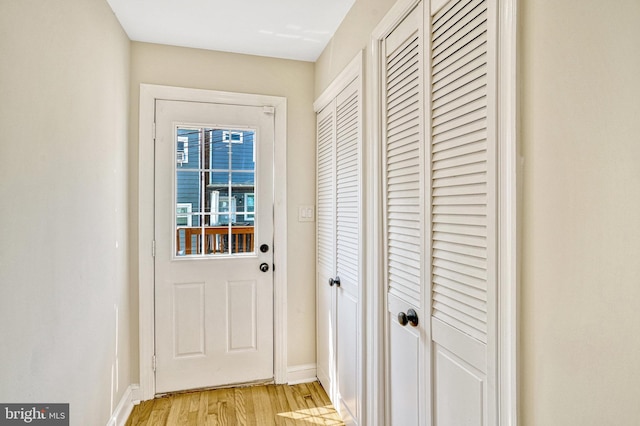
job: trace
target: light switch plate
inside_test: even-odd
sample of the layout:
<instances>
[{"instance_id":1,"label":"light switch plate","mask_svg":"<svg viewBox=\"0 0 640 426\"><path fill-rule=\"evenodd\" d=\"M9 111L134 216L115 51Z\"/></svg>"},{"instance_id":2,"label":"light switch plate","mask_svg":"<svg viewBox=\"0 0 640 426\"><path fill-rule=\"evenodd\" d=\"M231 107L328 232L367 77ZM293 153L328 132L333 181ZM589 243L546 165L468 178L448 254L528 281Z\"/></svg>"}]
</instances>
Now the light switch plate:
<instances>
[{"instance_id":1,"label":"light switch plate","mask_svg":"<svg viewBox=\"0 0 640 426\"><path fill-rule=\"evenodd\" d=\"M315 221L315 207L312 205L300 205L299 208L298 221L301 222L311 222Z\"/></svg>"}]
</instances>

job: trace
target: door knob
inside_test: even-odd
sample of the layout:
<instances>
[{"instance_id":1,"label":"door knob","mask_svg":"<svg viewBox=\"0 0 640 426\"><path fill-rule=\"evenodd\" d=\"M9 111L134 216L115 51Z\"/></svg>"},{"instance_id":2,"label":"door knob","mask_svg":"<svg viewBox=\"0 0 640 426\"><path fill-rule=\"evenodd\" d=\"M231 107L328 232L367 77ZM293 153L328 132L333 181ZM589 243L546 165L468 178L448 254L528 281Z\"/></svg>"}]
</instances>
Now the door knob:
<instances>
[{"instance_id":1,"label":"door knob","mask_svg":"<svg viewBox=\"0 0 640 426\"><path fill-rule=\"evenodd\" d=\"M415 310L414 309L410 309L406 312L408 313L400 312L398 315L398 322L403 326L404 326L408 323L414 327L416 327L419 323L418 316Z\"/></svg>"},{"instance_id":2,"label":"door knob","mask_svg":"<svg viewBox=\"0 0 640 426\"><path fill-rule=\"evenodd\" d=\"M259 268L263 272L267 272L269 269L269 265L266 263L262 263Z\"/></svg>"},{"instance_id":3,"label":"door knob","mask_svg":"<svg viewBox=\"0 0 640 426\"><path fill-rule=\"evenodd\" d=\"M338 287L342 286L341 285L340 278L338 277L334 278L330 278L329 281L329 285L332 286L335 284Z\"/></svg>"}]
</instances>

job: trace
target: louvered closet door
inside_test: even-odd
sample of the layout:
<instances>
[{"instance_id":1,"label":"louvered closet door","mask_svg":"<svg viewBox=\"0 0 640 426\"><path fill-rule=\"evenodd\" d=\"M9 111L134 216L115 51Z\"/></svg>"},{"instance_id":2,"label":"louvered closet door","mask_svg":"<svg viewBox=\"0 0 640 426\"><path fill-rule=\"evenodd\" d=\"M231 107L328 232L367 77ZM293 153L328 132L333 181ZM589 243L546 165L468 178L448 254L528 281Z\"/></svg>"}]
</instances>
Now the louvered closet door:
<instances>
[{"instance_id":1,"label":"louvered closet door","mask_svg":"<svg viewBox=\"0 0 640 426\"><path fill-rule=\"evenodd\" d=\"M361 313L360 304L362 257L362 132L361 81L359 75L350 79L346 76L344 85L336 89L334 97L317 115L317 254L318 258L317 267L317 371L318 377L334 405L347 425L361 425L362 400L361 396L362 358Z\"/></svg>"},{"instance_id":2,"label":"louvered closet door","mask_svg":"<svg viewBox=\"0 0 640 426\"><path fill-rule=\"evenodd\" d=\"M439 425L495 425L495 368L490 360L495 359L495 249L496 210L495 205L495 130L492 92L495 73L492 63L494 52L492 12L496 9L488 0L464 0L449 2L432 15L430 31L431 43L431 153L432 309L434 424Z\"/></svg>"},{"instance_id":3,"label":"louvered closet door","mask_svg":"<svg viewBox=\"0 0 640 426\"><path fill-rule=\"evenodd\" d=\"M358 382L361 356L358 344L359 293L361 261L361 220L362 214L361 205L361 135L359 82L357 78L343 90L336 99L336 275L340 280L340 287L336 287L337 341L337 398L339 402L338 410L347 424L359 424L360 410L358 400Z\"/></svg>"},{"instance_id":4,"label":"louvered closet door","mask_svg":"<svg viewBox=\"0 0 640 426\"><path fill-rule=\"evenodd\" d=\"M389 412L389 421L392 426L409 426L427 424L425 406L427 376L424 362L426 349L425 338L424 290L425 286L425 222L424 203L426 190L424 180L424 72L423 55L424 47L422 31L423 10L422 3L386 38L383 46L385 59L384 70L384 127L383 140L384 182L384 203L385 274L387 290L387 333ZM418 325L402 324L398 316L408 315L411 309L418 314Z\"/></svg>"},{"instance_id":5,"label":"louvered closet door","mask_svg":"<svg viewBox=\"0 0 640 426\"><path fill-rule=\"evenodd\" d=\"M335 363L334 358L336 345L335 332L336 319L335 314L335 291L326 283L335 276L335 105L334 101L317 114L317 267L317 362L317 375L323 387L329 395L334 395Z\"/></svg>"}]
</instances>

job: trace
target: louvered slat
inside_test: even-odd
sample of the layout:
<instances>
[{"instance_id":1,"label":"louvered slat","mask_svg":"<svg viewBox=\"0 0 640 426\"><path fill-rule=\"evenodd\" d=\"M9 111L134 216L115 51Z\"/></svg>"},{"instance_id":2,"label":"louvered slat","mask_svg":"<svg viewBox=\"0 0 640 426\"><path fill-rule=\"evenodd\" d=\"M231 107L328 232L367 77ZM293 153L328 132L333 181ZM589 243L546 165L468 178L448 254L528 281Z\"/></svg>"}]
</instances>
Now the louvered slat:
<instances>
[{"instance_id":1,"label":"louvered slat","mask_svg":"<svg viewBox=\"0 0 640 426\"><path fill-rule=\"evenodd\" d=\"M482 342L487 342L487 95L487 0L462 0L450 3L433 17L431 42L431 117L432 271L432 316Z\"/></svg>"},{"instance_id":2,"label":"louvered slat","mask_svg":"<svg viewBox=\"0 0 640 426\"><path fill-rule=\"evenodd\" d=\"M387 276L389 293L416 307L421 307L422 243L421 202L422 198L421 161L422 125L421 60L421 38L415 33L387 55L386 68L386 107L385 111L386 127L385 178L386 200Z\"/></svg>"}]
</instances>

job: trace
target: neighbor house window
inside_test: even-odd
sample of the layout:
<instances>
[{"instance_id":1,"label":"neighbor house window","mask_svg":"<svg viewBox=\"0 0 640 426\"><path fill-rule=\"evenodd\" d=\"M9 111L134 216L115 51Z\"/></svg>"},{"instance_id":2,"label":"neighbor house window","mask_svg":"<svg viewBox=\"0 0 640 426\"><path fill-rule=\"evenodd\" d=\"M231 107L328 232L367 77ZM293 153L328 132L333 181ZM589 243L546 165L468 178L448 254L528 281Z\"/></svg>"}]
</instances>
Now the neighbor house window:
<instances>
[{"instance_id":1,"label":"neighbor house window","mask_svg":"<svg viewBox=\"0 0 640 426\"><path fill-rule=\"evenodd\" d=\"M181 165L188 162L188 153L189 145L188 140L189 142L188 136L177 136L177 140L176 159L177 163Z\"/></svg>"},{"instance_id":2,"label":"neighbor house window","mask_svg":"<svg viewBox=\"0 0 640 426\"><path fill-rule=\"evenodd\" d=\"M226 130L222 132L223 140L224 142L239 143L243 143L243 132L233 131L226 131Z\"/></svg>"},{"instance_id":3,"label":"neighbor house window","mask_svg":"<svg viewBox=\"0 0 640 426\"><path fill-rule=\"evenodd\" d=\"M226 225L230 223L234 223L236 220L236 198L233 196L219 196L218 201L217 217L220 225Z\"/></svg>"},{"instance_id":4,"label":"neighbor house window","mask_svg":"<svg viewBox=\"0 0 640 426\"><path fill-rule=\"evenodd\" d=\"M176 226L183 226L192 227L192 203L176 203Z\"/></svg>"},{"instance_id":5,"label":"neighbor house window","mask_svg":"<svg viewBox=\"0 0 640 426\"><path fill-rule=\"evenodd\" d=\"M255 193L244 193L244 214L245 212L244 219L246 221L254 221L255 215Z\"/></svg>"}]
</instances>

